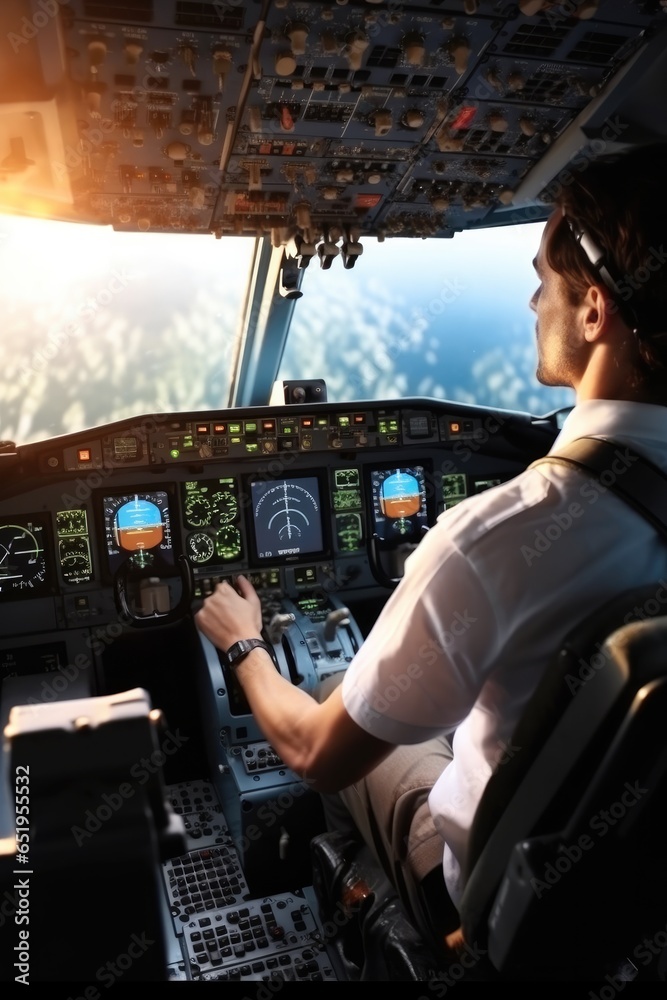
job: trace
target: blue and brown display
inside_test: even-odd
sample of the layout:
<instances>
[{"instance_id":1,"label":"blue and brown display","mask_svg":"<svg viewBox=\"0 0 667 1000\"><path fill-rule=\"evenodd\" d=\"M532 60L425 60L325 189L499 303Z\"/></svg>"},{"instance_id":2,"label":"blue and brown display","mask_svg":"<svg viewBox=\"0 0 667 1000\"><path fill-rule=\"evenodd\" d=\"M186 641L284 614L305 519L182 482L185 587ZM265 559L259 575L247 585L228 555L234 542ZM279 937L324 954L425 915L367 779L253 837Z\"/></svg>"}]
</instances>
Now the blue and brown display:
<instances>
[{"instance_id":1,"label":"blue and brown display","mask_svg":"<svg viewBox=\"0 0 667 1000\"><path fill-rule=\"evenodd\" d=\"M429 526L425 472L424 465L416 465L408 467L395 467L371 470L370 481L372 504L373 530L378 541L386 544L419 541L422 531Z\"/></svg>"},{"instance_id":2,"label":"blue and brown display","mask_svg":"<svg viewBox=\"0 0 667 1000\"><path fill-rule=\"evenodd\" d=\"M113 574L124 564L140 574L144 571L158 573L174 566L174 560L168 492L164 491L138 491L103 497L103 506L105 533L109 570Z\"/></svg>"}]
</instances>

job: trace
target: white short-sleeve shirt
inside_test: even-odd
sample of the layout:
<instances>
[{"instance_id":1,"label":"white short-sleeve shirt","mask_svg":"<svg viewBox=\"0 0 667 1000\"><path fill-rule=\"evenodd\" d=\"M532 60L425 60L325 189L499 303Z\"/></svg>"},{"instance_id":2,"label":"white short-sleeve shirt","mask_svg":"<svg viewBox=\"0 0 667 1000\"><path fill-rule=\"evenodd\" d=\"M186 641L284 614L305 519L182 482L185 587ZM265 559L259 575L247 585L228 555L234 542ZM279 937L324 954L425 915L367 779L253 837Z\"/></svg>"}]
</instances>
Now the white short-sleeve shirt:
<instances>
[{"instance_id":1,"label":"white short-sleeve shirt","mask_svg":"<svg viewBox=\"0 0 667 1000\"><path fill-rule=\"evenodd\" d=\"M460 898L469 829L479 800L491 772L512 752L510 736L523 708L566 633L603 603L627 588L667 579L667 547L647 522L616 495L580 472L554 465L542 465L445 511L407 560L403 580L389 598L366 641L347 670L343 683L344 706L356 723L379 738L395 744L415 744L438 734L453 734L454 758L432 789L428 804L445 844L443 861L446 884L455 904ZM567 417L551 452L577 438L594 435L618 442L618 474L622 476L624 447L630 447L667 471L667 407L613 400L591 400L578 404Z\"/></svg>"}]
</instances>

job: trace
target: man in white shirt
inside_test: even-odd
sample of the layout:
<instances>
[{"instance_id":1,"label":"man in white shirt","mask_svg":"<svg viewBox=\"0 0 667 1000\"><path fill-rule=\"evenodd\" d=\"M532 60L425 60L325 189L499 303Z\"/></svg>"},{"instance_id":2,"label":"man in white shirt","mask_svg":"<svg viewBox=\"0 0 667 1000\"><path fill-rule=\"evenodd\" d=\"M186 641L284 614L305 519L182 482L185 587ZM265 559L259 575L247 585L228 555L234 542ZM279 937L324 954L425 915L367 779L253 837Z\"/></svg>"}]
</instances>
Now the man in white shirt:
<instances>
[{"instance_id":1,"label":"man in white shirt","mask_svg":"<svg viewBox=\"0 0 667 1000\"><path fill-rule=\"evenodd\" d=\"M514 752L510 737L522 710L568 629L625 588L667 579L667 551L648 524L613 493L572 469L543 464L444 513L407 561L405 574L339 686L320 703L278 675L266 650L255 648L235 668L259 726L285 762L321 792L338 792L419 925L418 886L426 872L442 870L447 891L455 906L463 889L468 834L478 801L493 770ZM562 188L533 262L540 283L529 304L535 313L539 380L546 385L573 387L577 401L551 450L582 436L599 436L616 442L617 476L628 464L627 446L667 471L667 321L667 273L661 240L667 232L667 201L664 194L667 148L663 146L588 164ZM239 640L261 635L261 608L250 582L239 576L236 589L222 583L197 614L198 627L223 651Z\"/></svg>"}]
</instances>

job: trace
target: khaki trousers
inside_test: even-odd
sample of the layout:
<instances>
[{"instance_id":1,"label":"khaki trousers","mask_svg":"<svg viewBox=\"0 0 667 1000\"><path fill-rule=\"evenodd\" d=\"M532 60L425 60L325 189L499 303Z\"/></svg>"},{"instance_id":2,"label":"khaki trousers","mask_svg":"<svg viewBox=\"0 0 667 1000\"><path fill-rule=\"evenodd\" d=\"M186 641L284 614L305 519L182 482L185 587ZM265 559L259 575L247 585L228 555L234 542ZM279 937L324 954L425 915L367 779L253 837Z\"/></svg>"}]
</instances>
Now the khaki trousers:
<instances>
[{"instance_id":1,"label":"khaki trousers","mask_svg":"<svg viewBox=\"0 0 667 1000\"><path fill-rule=\"evenodd\" d=\"M442 870L444 844L433 823L427 800L433 784L452 760L451 746L446 738L438 737L416 745L398 746L363 779L333 795L323 795L324 812L330 829L353 831L355 827L374 854L396 891L408 914L423 934L442 940L442 935L458 927L458 915L446 891ZM315 695L322 701L342 678L342 672L324 683Z\"/></svg>"}]
</instances>

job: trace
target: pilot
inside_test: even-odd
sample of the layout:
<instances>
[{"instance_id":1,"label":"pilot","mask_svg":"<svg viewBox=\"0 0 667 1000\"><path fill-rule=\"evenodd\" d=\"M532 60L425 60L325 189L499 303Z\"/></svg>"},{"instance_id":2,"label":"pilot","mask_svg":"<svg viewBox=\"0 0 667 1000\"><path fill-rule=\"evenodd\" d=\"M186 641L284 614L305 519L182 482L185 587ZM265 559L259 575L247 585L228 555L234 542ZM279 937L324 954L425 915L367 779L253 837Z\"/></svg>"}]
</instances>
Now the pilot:
<instances>
[{"instance_id":1,"label":"pilot","mask_svg":"<svg viewBox=\"0 0 667 1000\"><path fill-rule=\"evenodd\" d=\"M331 823L355 825L375 852L418 928L439 938L457 927L457 907L463 890L468 836L475 810L490 774L521 749L512 744L513 727L564 634L605 602L629 588L667 579L667 547L657 543L653 528L610 490L572 468L543 463L444 512L407 560L404 574L339 685L319 701L279 676L266 649L255 648L234 667L259 726L285 762L324 795ZM578 162L550 191L558 190L533 263L539 283L529 303L536 316L537 377L544 385L572 387L577 399L550 451L584 436L604 437L618 445L611 475L621 476L630 463L629 447L667 473L667 249L667 146L659 145ZM221 583L198 611L197 626L221 650L262 633L260 600L248 580L239 576L236 588ZM438 915L422 907L424 895L442 902Z\"/></svg>"}]
</instances>

